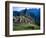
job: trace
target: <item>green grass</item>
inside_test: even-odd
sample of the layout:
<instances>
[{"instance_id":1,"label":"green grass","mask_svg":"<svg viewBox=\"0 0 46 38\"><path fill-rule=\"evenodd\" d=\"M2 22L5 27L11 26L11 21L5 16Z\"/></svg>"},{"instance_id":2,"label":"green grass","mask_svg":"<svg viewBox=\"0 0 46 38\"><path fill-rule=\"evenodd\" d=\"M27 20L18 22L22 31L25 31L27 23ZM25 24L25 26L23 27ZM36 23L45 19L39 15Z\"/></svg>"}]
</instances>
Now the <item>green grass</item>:
<instances>
[{"instance_id":1,"label":"green grass","mask_svg":"<svg viewBox=\"0 0 46 38\"><path fill-rule=\"evenodd\" d=\"M13 20L13 31L20 30L40 30L40 26L36 23L35 25L35 20L33 19L29 21L33 21L32 22L31 24L27 23L15 23ZM22 17L22 20L26 18L30 18L26 16L27 17L23 16L17 16L18 18L21 17L20 20ZM15 16L14 18L16 18Z\"/></svg>"},{"instance_id":2,"label":"green grass","mask_svg":"<svg viewBox=\"0 0 46 38\"><path fill-rule=\"evenodd\" d=\"M39 30L40 28L40 26L33 24L27 24L29 23L25 24L15 24L14 22L13 27L13 31L20 30Z\"/></svg>"}]
</instances>

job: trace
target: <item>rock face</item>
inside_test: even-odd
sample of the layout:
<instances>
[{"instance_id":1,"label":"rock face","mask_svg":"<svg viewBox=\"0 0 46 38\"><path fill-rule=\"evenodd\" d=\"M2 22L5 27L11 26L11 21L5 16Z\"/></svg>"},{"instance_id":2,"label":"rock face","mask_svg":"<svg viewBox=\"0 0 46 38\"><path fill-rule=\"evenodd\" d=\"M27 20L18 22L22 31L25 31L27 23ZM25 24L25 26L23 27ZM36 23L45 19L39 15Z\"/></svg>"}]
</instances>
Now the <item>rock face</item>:
<instances>
[{"instance_id":1,"label":"rock face","mask_svg":"<svg viewBox=\"0 0 46 38\"><path fill-rule=\"evenodd\" d=\"M18 23L27 23L31 24L32 22L32 18L31 17L19 16L14 17L16 16L13 17L13 22Z\"/></svg>"}]
</instances>

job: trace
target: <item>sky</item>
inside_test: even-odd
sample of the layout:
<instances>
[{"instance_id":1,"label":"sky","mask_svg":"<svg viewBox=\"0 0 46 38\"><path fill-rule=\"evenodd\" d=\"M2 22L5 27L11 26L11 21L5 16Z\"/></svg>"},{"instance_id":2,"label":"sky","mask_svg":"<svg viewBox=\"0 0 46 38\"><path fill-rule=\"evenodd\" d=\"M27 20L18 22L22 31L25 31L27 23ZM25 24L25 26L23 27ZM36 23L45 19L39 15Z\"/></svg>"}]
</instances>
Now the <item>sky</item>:
<instances>
[{"instance_id":1,"label":"sky","mask_svg":"<svg viewBox=\"0 0 46 38\"><path fill-rule=\"evenodd\" d=\"M29 9L30 9L30 7L13 7L13 11L20 11L26 8ZM33 8L31 8L31 9L32 9ZM37 7L37 9L38 9L38 8Z\"/></svg>"},{"instance_id":2,"label":"sky","mask_svg":"<svg viewBox=\"0 0 46 38\"><path fill-rule=\"evenodd\" d=\"M22 8L18 7L17 8L13 7L13 11L20 11L24 9L26 8Z\"/></svg>"}]
</instances>

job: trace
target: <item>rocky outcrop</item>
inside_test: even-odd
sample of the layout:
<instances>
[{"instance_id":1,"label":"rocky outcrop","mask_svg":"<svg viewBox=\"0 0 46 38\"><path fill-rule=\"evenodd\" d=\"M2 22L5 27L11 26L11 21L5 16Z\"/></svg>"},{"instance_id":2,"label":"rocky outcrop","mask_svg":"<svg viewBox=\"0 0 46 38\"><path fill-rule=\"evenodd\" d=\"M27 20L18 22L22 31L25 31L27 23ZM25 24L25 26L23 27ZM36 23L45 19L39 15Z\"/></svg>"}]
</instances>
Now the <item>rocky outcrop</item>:
<instances>
[{"instance_id":1,"label":"rocky outcrop","mask_svg":"<svg viewBox=\"0 0 46 38\"><path fill-rule=\"evenodd\" d=\"M15 16L17 17L13 16L13 22L18 23L26 23L31 24L32 23L32 19L30 15L30 17L20 16Z\"/></svg>"}]
</instances>

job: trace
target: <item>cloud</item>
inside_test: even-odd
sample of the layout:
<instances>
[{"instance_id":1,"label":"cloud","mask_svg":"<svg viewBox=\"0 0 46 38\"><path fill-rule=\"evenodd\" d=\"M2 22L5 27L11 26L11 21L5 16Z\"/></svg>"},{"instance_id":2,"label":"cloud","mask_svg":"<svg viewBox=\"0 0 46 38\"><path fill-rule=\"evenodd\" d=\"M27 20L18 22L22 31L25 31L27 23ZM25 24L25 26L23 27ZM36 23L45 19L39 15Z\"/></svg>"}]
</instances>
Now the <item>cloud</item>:
<instances>
[{"instance_id":1,"label":"cloud","mask_svg":"<svg viewBox=\"0 0 46 38\"><path fill-rule=\"evenodd\" d=\"M20 11L26 8L16 7L15 7L14 6L13 11Z\"/></svg>"}]
</instances>

